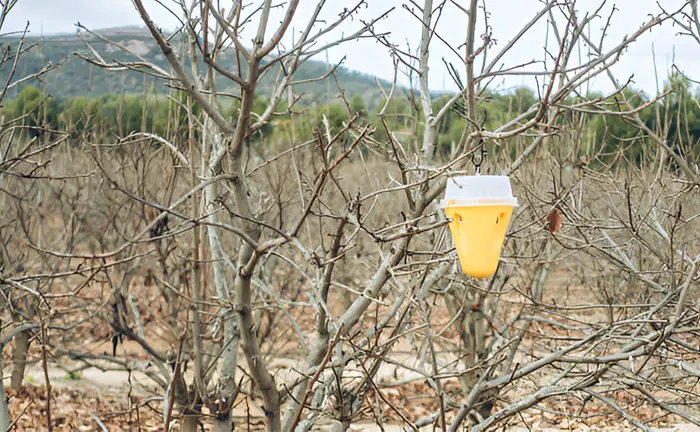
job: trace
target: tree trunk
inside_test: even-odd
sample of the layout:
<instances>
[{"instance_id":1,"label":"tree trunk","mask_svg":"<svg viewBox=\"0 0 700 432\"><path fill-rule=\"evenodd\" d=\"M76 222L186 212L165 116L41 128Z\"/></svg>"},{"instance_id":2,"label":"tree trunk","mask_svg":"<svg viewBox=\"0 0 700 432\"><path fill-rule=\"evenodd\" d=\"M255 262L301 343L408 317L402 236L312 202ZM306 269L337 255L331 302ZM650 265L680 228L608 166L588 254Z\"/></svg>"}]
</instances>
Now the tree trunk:
<instances>
[{"instance_id":1,"label":"tree trunk","mask_svg":"<svg viewBox=\"0 0 700 432\"><path fill-rule=\"evenodd\" d=\"M9 428L11 422L10 417L8 403L4 388L4 385L0 385L0 431L7 431ZM2 351L4 347L3 345L0 349L0 384L3 380L3 373L4 365L2 357Z\"/></svg>"},{"instance_id":2,"label":"tree trunk","mask_svg":"<svg viewBox=\"0 0 700 432\"><path fill-rule=\"evenodd\" d=\"M15 347L13 359L14 363L11 375L11 388L16 391L19 391L22 385L24 375L26 367L26 363L27 355L30 343L30 330L26 330L18 333L15 337Z\"/></svg>"},{"instance_id":3,"label":"tree trunk","mask_svg":"<svg viewBox=\"0 0 700 432\"><path fill-rule=\"evenodd\" d=\"M180 431L185 432L199 432L199 416L195 415L185 415L180 421Z\"/></svg>"},{"instance_id":4,"label":"tree trunk","mask_svg":"<svg viewBox=\"0 0 700 432\"><path fill-rule=\"evenodd\" d=\"M237 393L236 373L238 366L238 349L240 340L238 328L237 318L232 316L227 309L223 309L221 318L223 326L224 342L224 348L217 362L217 380L214 392L209 394L209 402L216 400L222 400L223 409L230 408L236 402L230 397ZM229 259L224 251L218 228L212 225L219 222L216 213L210 211L214 206L215 201L219 194L217 183L213 183L204 188L205 210L211 213L207 216L207 221L212 222L206 228L212 261L211 265L214 278L214 284L217 296L223 300L231 300L231 294L226 273L225 262ZM216 154L222 150L224 144L218 131L210 120L206 120L205 136L203 141L210 135L214 144L211 153ZM216 431L232 430L229 416L228 421L224 419L216 420ZM207 175L214 176L216 172L208 170Z\"/></svg>"},{"instance_id":5,"label":"tree trunk","mask_svg":"<svg viewBox=\"0 0 700 432\"><path fill-rule=\"evenodd\" d=\"M177 399L180 399L178 403L180 407L181 417L179 421L180 429L181 432L200 432L200 422L202 418L202 405L201 400L197 395L195 390L189 389L183 399L183 395L176 396ZM181 381L182 385L185 385L184 381Z\"/></svg>"},{"instance_id":6,"label":"tree trunk","mask_svg":"<svg viewBox=\"0 0 700 432\"><path fill-rule=\"evenodd\" d=\"M232 432L233 430L233 425L232 421L230 417L227 418L223 420L216 420L214 424L213 432Z\"/></svg>"}]
</instances>

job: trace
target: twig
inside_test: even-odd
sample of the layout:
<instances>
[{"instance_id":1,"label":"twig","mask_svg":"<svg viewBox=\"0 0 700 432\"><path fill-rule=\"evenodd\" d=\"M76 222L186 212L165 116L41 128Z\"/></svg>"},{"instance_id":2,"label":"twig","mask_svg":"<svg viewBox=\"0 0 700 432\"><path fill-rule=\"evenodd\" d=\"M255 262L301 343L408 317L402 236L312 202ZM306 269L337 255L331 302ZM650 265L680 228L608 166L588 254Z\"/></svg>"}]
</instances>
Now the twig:
<instances>
[{"instance_id":1,"label":"twig","mask_svg":"<svg viewBox=\"0 0 700 432\"><path fill-rule=\"evenodd\" d=\"M340 341L341 334L338 330L334 338L330 343L325 355L321 363L309 382L307 390L303 397L300 401L298 409L291 427L288 429L291 431L295 430L297 425L299 422L305 405L313 390L313 386L325 368L332 355L334 346ZM342 327L342 323L339 329L340 330Z\"/></svg>"}]
</instances>

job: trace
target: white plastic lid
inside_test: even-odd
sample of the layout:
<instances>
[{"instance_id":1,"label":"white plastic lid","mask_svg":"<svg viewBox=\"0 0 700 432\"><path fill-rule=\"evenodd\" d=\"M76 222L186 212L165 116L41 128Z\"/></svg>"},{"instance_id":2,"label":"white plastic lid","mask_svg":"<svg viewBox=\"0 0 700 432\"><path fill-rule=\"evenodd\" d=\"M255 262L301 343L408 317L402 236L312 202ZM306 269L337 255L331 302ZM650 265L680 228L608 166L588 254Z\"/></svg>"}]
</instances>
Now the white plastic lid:
<instances>
[{"instance_id":1,"label":"white plastic lid","mask_svg":"<svg viewBox=\"0 0 700 432\"><path fill-rule=\"evenodd\" d=\"M448 178L444 197L439 206L443 208L453 206L481 206L504 205L516 207L518 206L517 198L513 197L510 180L507 176L473 175L475 176L461 176Z\"/></svg>"}]
</instances>

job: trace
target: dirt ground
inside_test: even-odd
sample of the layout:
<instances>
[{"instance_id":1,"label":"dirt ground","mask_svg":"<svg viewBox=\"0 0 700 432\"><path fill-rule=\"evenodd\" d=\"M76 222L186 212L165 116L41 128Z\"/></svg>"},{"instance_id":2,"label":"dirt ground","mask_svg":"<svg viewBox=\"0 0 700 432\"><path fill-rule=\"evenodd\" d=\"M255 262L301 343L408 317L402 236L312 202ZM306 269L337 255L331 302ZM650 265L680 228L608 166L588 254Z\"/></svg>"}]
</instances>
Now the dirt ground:
<instances>
[{"instance_id":1,"label":"dirt ground","mask_svg":"<svg viewBox=\"0 0 700 432\"><path fill-rule=\"evenodd\" d=\"M142 374L113 371L103 371L93 368L82 370L79 378L69 377L63 369L53 366L48 369L52 390L52 420L57 426L53 430L72 431L102 431L95 418L99 419L111 431L162 430L163 419L158 401L148 401L156 396L154 383ZM602 407L592 407L589 419L585 422L569 420L544 412L532 410L522 416L529 427L509 427L503 430L516 432L535 431L547 432L564 431L607 431L620 432L637 430L626 421L615 416L594 414ZM18 395L8 390L11 410L17 422L18 431L47 430L45 424L46 402L44 369L38 364L28 370L26 387ZM382 393L398 406L403 405L415 414L428 413L438 407L433 397L415 398L409 402L401 394L418 395L421 391L421 382L413 385L383 389ZM240 404L234 412L234 418L241 429L263 430L261 409L254 404ZM359 432L397 432L405 430L401 423L388 421L380 426L369 420L352 423L351 430ZM700 427L682 423L676 419L672 418L658 422L650 429L655 432L700 432ZM397 373L394 367L385 367L380 373L379 381L386 380ZM317 430L331 430L333 425L330 421L320 426ZM655 413L653 408L647 407L649 417ZM638 411L637 416L642 421L646 416ZM433 431L433 425L420 430ZM409 377L402 374L398 374L402 380ZM205 424L205 430L211 429Z\"/></svg>"},{"instance_id":2,"label":"dirt ground","mask_svg":"<svg viewBox=\"0 0 700 432\"><path fill-rule=\"evenodd\" d=\"M26 372L25 386L19 393L7 389L12 418L16 419L18 431L47 430L46 372L51 384L51 411L54 430L101 431L103 425L110 431L163 430L162 390L144 374L94 368L84 368L72 374L81 365L61 360L61 364L49 361L47 372L36 359ZM583 420L553 413L564 410L557 400L545 400L539 407L526 411L520 418L522 425L496 429L518 432L525 431L636 431L629 422L600 404L588 403L582 413ZM406 413L414 420L435 412L440 405L435 392L420 375L404 368L385 363L380 369L376 380L383 396ZM639 420L645 422L655 431L700 432L700 428L683 423L682 419L672 416L664 416L658 408L645 404L633 405L634 398L624 391L615 396L619 404L629 403L629 412ZM557 271L549 278L544 290L543 302L554 301L571 306L596 302L590 290L583 286L571 284L571 275L565 271ZM241 398L232 415L238 428L244 430L260 430L264 428L262 411L259 400ZM268 366L274 370L278 384L292 378L302 366L292 350L286 350L291 356L275 358ZM387 414L380 425L368 418L357 421L350 427L355 431L398 431L403 429L398 416ZM391 359L410 365L416 358L408 344L402 342L396 346ZM144 353L139 345L129 340L119 347L121 355L128 354L145 359ZM572 312L570 318L603 322L606 313ZM503 395L504 403L512 402L533 390L526 385ZM458 400L463 400L457 380L444 380L443 387ZM440 328L451 320L444 310L434 316L436 327ZM109 343L105 341L90 347L97 351L108 350ZM333 422L329 420L316 430L333 430ZM506 299L517 306L519 299L516 293ZM552 331L535 323L534 331ZM383 412L392 413L388 405L384 404ZM377 397L370 392L368 400L376 401ZM299 322L312 329L313 320L307 323ZM210 425L205 421L205 430L210 430ZM432 425L422 430L434 430ZM451 420L454 412L446 417Z\"/></svg>"}]
</instances>

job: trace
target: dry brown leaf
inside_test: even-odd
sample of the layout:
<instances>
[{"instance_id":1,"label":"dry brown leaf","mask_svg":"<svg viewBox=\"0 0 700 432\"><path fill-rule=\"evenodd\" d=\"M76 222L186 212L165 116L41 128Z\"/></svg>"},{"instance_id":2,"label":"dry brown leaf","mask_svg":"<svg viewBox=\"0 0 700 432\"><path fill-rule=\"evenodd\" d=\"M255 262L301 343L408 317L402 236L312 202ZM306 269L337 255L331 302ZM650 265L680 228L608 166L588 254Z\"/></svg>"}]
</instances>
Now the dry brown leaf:
<instances>
[{"instance_id":1,"label":"dry brown leaf","mask_svg":"<svg viewBox=\"0 0 700 432\"><path fill-rule=\"evenodd\" d=\"M561 226L563 221L562 214L555 208L548 213L546 217L547 224L547 228L550 232L555 233L559 230Z\"/></svg>"}]
</instances>

